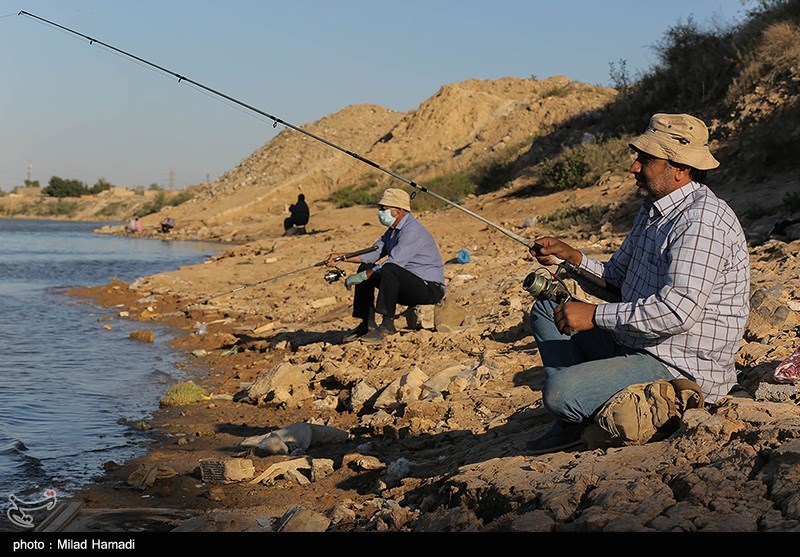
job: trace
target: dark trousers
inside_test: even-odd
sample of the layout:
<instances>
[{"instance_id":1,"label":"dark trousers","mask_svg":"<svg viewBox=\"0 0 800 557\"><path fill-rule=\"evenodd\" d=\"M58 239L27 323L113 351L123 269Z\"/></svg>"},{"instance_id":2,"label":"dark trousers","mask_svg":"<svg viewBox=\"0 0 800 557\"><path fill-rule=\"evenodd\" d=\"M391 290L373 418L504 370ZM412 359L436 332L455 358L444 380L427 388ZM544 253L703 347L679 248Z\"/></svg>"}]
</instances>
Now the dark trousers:
<instances>
[{"instance_id":1,"label":"dark trousers","mask_svg":"<svg viewBox=\"0 0 800 557\"><path fill-rule=\"evenodd\" d=\"M379 271L372 274L370 278L354 287L353 316L360 318L365 321L369 318L369 311L374 305L375 312L392 319L396 317L395 313L397 304L409 306L434 304L440 302L444 294L441 284L425 281L409 271L392 263L388 263L383 265ZM374 264L363 264L359 266L359 272L372 268ZM375 302L375 289L378 290L377 302Z\"/></svg>"},{"instance_id":2,"label":"dark trousers","mask_svg":"<svg viewBox=\"0 0 800 557\"><path fill-rule=\"evenodd\" d=\"M284 219L284 229L288 230L294 226L305 226L308 222L308 218L304 218L303 216L292 215Z\"/></svg>"}]
</instances>

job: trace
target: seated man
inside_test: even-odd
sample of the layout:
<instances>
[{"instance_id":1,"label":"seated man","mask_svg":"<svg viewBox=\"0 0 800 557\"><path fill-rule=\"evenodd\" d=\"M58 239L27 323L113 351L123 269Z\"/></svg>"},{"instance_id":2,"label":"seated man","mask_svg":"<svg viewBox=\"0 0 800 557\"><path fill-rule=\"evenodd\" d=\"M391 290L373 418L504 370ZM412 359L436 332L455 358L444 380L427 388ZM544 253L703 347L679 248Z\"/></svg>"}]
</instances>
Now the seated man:
<instances>
[{"instance_id":1,"label":"seated man","mask_svg":"<svg viewBox=\"0 0 800 557\"><path fill-rule=\"evenodd\" d=\"M174 228L175 224L174 219L170 217L169 217L162 221L161 224L161 232L163 233L167 233L171 232Z\"/></svg>"},{"instance_id":2,"label":"seated man","mask_svg":"<svg viewBox=\"0 0 800 557\"><path fill-rule=\"evenodd\" d=\"M386 335L397 333L394 322L397 303L408 306L439 303L445 294L443 261L433 237L411 214L409 194L402 189L388 188L379 201L379 222L388 229L375 244L378 248L374 252L343 260L348 262L360 264L357 273L347 277L344 284L348 288L355 287L352 316L360 318L362 322L345 340L360 339L367 342L381 342ZM327 260L329 266L334 264L333 259L345 254L331 253ZM377 326L374 319L374 313L382 314L383 318L381 325ZM379 292L375 303L375 289ZM376 262L385 258L380 264Z\"/></svg>"},{"instance_id":3,"label":"seated man","mask_svg":"<svg viewBox=\"0 0 800 557\"><path fill-rule=\"evenodd\" d=\"M310 214L309 207L305 201L305 197L302 193L298 195L297 202L289 206L290 216L284 219L284 230L285 232L291 229L295 226L305 226L309 221Z\"/></svg>"},{"instance_id":4,"label":"seated man","mask_svg":"<svg viewBox=\"0 0 800 557\"><path fill-rule=\"evenodd\" d=\"M555 265L554 256L601 276L621 292L621 302L596 304L572 301L561 303L537 299L530 313L530 325L543 360L545 379L542 395L545 407L557 420L545 435L528 442L528 452L536 454L580 445L582 431L601 406L615 394L633 384L685 378L698 384L707 402L714 403L729 392L736 382L734 363L749 313L750 274L749 255L744 234L735 213L702 182L707 171L719 165L708 149L708 131L703 121L685 114L655 114L644 133L629 143L636 157L630 169L644 201L626 239L606 264L592 259L554 237L538 239L539 249L531 251L541 265ZM581 282L589 293L592 286Z\"/></svg>"}]
</instances>

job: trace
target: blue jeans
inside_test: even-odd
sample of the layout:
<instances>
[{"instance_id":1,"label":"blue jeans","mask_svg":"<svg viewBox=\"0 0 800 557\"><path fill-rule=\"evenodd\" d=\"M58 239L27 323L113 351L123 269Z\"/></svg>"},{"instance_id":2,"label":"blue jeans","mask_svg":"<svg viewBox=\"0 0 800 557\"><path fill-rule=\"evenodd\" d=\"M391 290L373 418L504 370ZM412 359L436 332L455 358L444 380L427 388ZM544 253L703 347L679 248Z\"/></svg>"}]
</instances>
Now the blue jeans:
<instances>
[{"instance_id":1,"label":"blue jeans","mask_svg":"<svg viewBox=\"0 0 800 557\"><path fill-rule=\"evenodd\" d=\"M543 360L545 379L542 396L545 408L558 419L570 423L580 423L589 421L597 410L614 394L630 385L663 379L670 380L674 378L666 366L653 356L643 351L622 346L615 341L610 331L598 328L566 335L559 332L555 326L553 313L557 304L548 300L537 300L530 311L530 327Z\"/></svg>"}]
</instances>

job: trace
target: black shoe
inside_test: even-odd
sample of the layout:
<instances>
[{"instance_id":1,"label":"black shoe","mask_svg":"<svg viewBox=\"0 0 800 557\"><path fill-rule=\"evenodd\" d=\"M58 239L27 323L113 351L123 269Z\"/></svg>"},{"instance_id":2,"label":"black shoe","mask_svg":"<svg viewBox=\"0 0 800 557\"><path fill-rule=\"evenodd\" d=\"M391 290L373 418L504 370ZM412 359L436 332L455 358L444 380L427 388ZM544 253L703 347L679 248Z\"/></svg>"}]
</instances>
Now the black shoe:
<instances>
[{"instance_id":1,"label":"black shoe","mask_svg":"<svg viewBox=\"0 0 800 557\"><path fill-rule=\"evenodd\" d=\"M396 331L390 331L382 324L377 327L371 330L366 334L360 337L359 340L366 343L379 343L383 342L386 337L396 333Z\"/></svg>"},{"instance_id":2,"label":"black shoe","mask_svg":"<svg viewBox=\"0 0 800 557\"><path fill-rule=\"evenodd\" d=\"M369 329L366 322L362 322L361 324L351 331L343 338L342 342L346 343L351 342L360 338L367 334Z\"/></svg>"},{"instance_id":3,"label":"black shoe","mask_svg":"<svg viewBox=\"0 0 800 557\"><path fill-rule=\"evenodd\" d=\"M526 453L535 455L561 451L572 448L575 448L584 444L581 435L586 426L585 424L577 424L569 423L558 420L552 424L549 430L540 436L530 441L526 445Z\"/></svg>"}]
</instances>

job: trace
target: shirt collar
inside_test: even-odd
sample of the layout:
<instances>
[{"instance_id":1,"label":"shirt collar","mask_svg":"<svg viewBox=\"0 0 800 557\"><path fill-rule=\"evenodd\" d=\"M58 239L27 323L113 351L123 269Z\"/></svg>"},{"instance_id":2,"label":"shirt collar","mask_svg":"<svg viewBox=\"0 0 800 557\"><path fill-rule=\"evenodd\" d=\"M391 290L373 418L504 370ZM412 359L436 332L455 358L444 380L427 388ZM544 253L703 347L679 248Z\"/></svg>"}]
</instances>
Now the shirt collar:
<instances>
[{"instance_id":1,"label":"shirt collar","mask_svg":"<svg viewBox=\"0 0 800 557\"><path fill-rule=\"evenodd\" d=\"M406 213L400 221L393 228L398 230L402 228L408 221L408 218L411 217L411 213Z\"/></svg>"},{"instance_id":2,"label":"shirt collar","mask_svg":"<svg viewBox=\"0 0 800 557\"><path fill-rule=\"evenodd\" d=\"M701 187L699 183L693 181L679 188L667 195L653 202L652 205L660 215L666 214L681 203L688 196Z\"/></svg>"}]
</instances>

